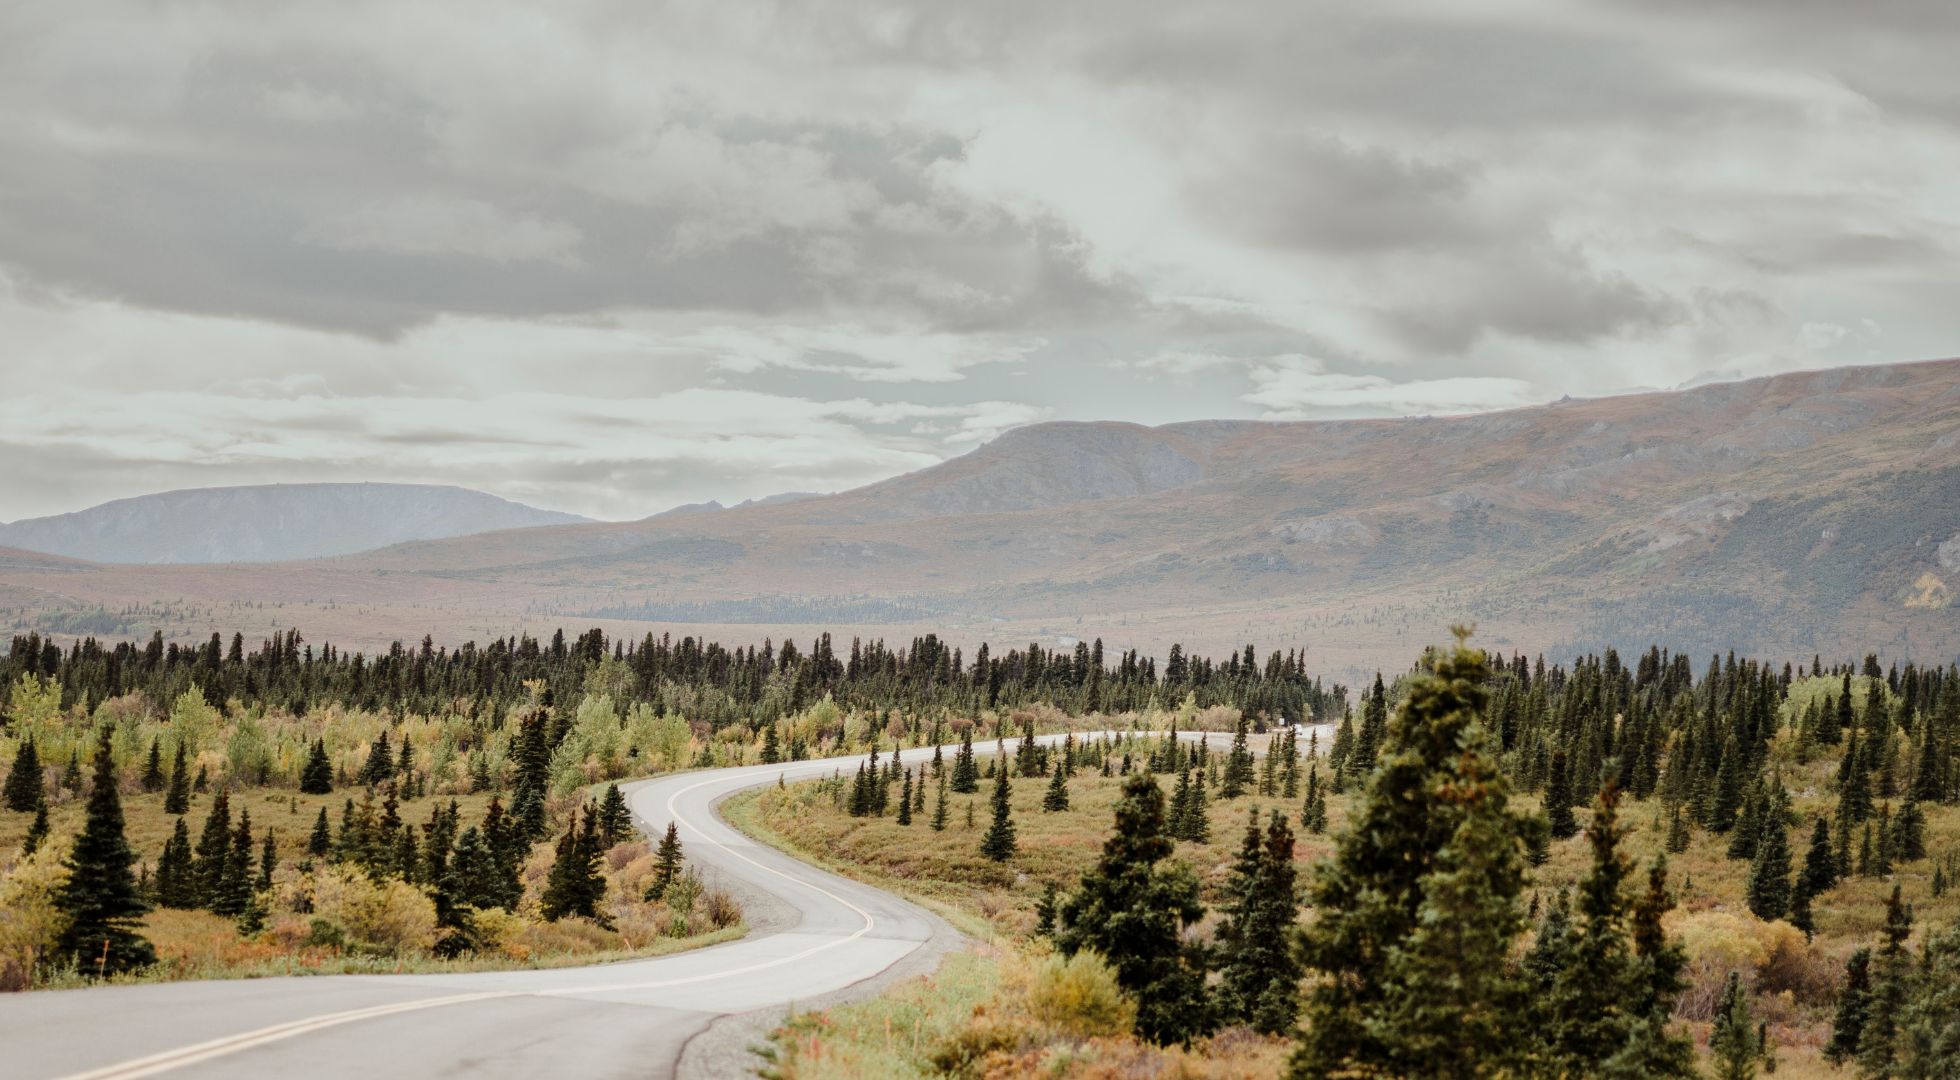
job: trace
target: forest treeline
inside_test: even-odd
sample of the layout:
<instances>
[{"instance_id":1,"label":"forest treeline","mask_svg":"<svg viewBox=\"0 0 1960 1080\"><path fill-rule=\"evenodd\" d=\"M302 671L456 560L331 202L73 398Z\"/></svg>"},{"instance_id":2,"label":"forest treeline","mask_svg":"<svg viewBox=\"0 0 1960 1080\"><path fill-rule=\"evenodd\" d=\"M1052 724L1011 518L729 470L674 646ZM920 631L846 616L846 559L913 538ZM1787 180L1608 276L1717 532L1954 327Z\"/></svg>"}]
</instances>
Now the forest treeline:
<instances>
[{"instance_id":1,"label":"forest treeline","mask_svg":"<svg viewBox=\"0 0 1960 1080\"><path fill-rule=\"evenodd\" d=\"M527 635L446 649L426 636L417 648L399 642L372 657L323 644L317 651L295 630L248 647L242 634L186 646L155 635L147 643L77 640L66 648L37 634L15 636L0 666L0 679L10 686L24 674L60 684L63 708L140 692L152 701L171 701L193 686L215 707L230 701L300 714L324 705L400 715L462 710L472 716L500 716L542 686L546 701L575 702L585 693L605 693L621 706L641 700L717 729L732 723L758 725L783 718L827 697L846 710L969 715L1039 703L1073 714L1129 712L1193 700L1198 708L1226 706L1275 722L1299 722L1338 713L1343 691L1308 674L1305 650L1270 651L1262 660L1252 644L1221 659L1190 655L1174 644L1162 662L1133 650L1107 656L1100 638L1058 650L1031 645L997 652L983 642L970 657L927 634L900 648L854 638L842 654L825 632L803 649L793 641L733 647L688 636L611 639L597 628L568 639L561 629L544 643Z\"/></svg>"}]
</instances>

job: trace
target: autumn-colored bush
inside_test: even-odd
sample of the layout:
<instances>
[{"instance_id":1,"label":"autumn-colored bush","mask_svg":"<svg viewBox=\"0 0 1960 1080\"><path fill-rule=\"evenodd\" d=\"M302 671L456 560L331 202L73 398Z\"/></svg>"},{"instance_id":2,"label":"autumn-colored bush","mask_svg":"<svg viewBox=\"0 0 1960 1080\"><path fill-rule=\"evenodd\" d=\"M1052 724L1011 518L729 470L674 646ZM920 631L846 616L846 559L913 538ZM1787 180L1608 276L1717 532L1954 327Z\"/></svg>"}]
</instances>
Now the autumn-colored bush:
<instances>
[{"instance_id":1,"label":"autumn-colored bush","mask_svg":"<svg viewBox=\"0 0 1960 1080\"><path fill-rule=\"evenodd\" d=\"M0 872L0 992L27 989L34 981L36 969L66 925L65 917L55 908L55 896L68 877L62 845L48 844L35 854Z\"/></svg>"},{"instance_id":2,"label":"autumn-colored bush","mask_svg":"<svg viewBox=\"0 0 1960 1080\"><path fill-rule=\"evenodd\" d=\"M437 932L434 904L424 892L396 878L377 882L355 867L329 865L285 881L278 890L277 901L281 911L308 916L329 925L340 934L347 948L393 956L423 953L435 943ZM317 939L326 931L309 931L309 937Z\"/></svg>"},{"instance_id":3,"label":"autumn-colored bush","mask_svg":"<svg viewBox=\"0 0 1960 1080\"><path fill-rule=\"evenodd\" d=\"M1765 922L1750 915L1726 910L1710 910L1677 914L1666 921L1670 932L1677 936L1688 958L1687 976L1689 985L1677 1004L1677 1014L1689 1019L1707 1021L1713 1018L1729 972L1739 972L1750 987L1765 995L1786 993L1809 1002L1829 996L1832 978L1826 962L1815 956L1802 933L1784 921Z\"/></svg>"},{"instance_id":4,"label":"autumn-colored bush","mask_svg":"<svg viewBox=\"0 0 1960 1080\"><path fill-rule=\"evenodd\" d=\"M1125 1035L1132 1030L1136 1015L1136 1003L1124 994L1107 964L1096 954L1084 951L1070 958L1051 953L1037 962L1029 978L1025 998L1029 1010L1042 1024L1073 1039Z\"/></svg>"}]
</instances>

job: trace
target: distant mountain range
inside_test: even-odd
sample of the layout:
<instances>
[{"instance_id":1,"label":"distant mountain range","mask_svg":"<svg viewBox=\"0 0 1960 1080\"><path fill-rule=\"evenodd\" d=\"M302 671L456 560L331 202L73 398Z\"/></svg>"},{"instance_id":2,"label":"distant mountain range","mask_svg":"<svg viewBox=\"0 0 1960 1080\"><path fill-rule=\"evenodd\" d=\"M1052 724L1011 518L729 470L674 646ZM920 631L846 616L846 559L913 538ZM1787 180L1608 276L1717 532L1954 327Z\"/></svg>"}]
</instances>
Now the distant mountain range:
<instances>
[{"instance_id":1,"label":"distant mountain range","mask_svg":"<svg viewBox=\"0 0 1960 1080\"><path fill-rule=\"evenodd\" d=\"M355 553L405 541L443 539L494 530L588 522L578 515L537 509L472 490L450 486L374 483L312 483L191 489L117 500L72 513L0 524L0 545L106 563L170 564L284 561Z\"/></svg>"},{"instance_id":2,"label":"distant mountain range","mask_svg":"<svg viewBox=\"0 0 1960 1080\"><path fill-rule=\"evenodd\" d=\"M850 492L619 523L585 523L412 542L338 559L258 567L107 568L0 559L0 626L90 627L91 612L139 610L126 629L193 636L238 625L298 625L316 640L369 644L429 632L444 640L593 624L632 634L670 630L744 641L832 632L902 637L931 630L956 641L1104 638L1110 647L1306 647L1330 675L1400 665L1453 622L1475 623L1486 647L1539 651L1662 643L1704 654L1729 648L1793 659L1878 648L1891 657L1944 662L1960 656L1960 360L1822 371L1456 417L1301 422L1053 423L1017 429L960 458Z\"/></svg>"}]
</instances>

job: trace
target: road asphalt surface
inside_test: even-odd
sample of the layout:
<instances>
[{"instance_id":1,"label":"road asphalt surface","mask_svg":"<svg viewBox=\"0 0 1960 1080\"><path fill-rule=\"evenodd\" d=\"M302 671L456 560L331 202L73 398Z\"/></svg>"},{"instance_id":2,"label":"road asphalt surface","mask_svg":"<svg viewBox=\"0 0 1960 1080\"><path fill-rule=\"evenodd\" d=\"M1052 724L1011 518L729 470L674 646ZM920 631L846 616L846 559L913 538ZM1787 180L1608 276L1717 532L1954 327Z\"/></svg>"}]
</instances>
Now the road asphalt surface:
<instances>
[{"instance_id":1,"label":"road asphalt surface","mask_svg":"<svg viewBox=\"0 0 1960 1080\"><path fill-rule=\"evenodd\" d=\"M747 1048L792 1006L822 1007L871 992L898 976L931 971L940 956L964 944L960 935L935 915L889 893L807 864L741 835L715 813L717 802L747 788L855 771L864 756L696 771L637 782L625 788L638 824L654 836L676 821L689 865L740 897L751 932L738 941L653 959L560 969L425 975L343 975L148 984L0 995L0 1079L132 1080L152 1076L215 1078L319 1077L646 1078L747 1075L757 1063ZM931 760L927 747L903 753L913 765Z\"/></svg>"}]
</instances>

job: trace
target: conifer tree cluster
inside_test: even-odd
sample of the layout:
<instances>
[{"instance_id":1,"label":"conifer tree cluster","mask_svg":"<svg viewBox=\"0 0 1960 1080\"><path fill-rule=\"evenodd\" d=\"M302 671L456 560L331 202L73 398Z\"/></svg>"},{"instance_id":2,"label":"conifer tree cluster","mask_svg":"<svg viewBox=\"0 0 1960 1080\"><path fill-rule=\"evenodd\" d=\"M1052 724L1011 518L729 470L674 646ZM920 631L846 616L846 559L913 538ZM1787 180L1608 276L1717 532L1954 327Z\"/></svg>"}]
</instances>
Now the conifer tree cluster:
<instances>
[{"instance_id":1,"label":"conifer tree cluster","mask_svg":"<svg viewBox=\"0 0 1960 1080\"><path fill-rule=\"evenodd\" d=\"M1270 651L1262 662L1253 646L1217 659L1189 655L1175 644L1163 661L1131 651L1107 657L1099 640L1056 651L1037 644L1006 651L981 644L970 658L929 634L901 646L854 638L843 655L826 632L803 648L790 641L733 647L691 637L653 636L614 640L595 628L570 638L561 629L545 642L525 635L447 649L426 636L418 647L398 642L374 656L309 643L294 629L249 648L241 635L194 644L163 641L104 643L88 637L65 649L36 633L15 636L0 666L0 684L13 685L22 675L59 681L65 706L138 692L168 702L194 686L215 706L229 700L302 710L332 705L373 712L432 714L456 701L469 701L477 714L500 715L530 699L526 683L541 684L555 700L577 700L597 664L613 659L631 676L627 699L657 701L667 694L685 695L713 730L743 722L766 741L764 728L829 696L846 709L879 712L901 707L921 713L969 715L1046 703L1073 715L1160 707L1228 705L1252 716L1295 722L1330 714L1336 692L1306 672L1304 650ZM382 764L377 749L361 771L361 782L387 780L399 763Z\"/></svg>"}]
</instances>

